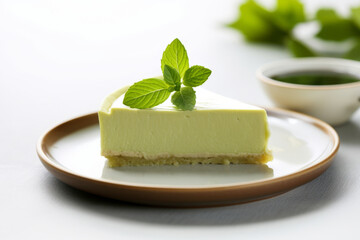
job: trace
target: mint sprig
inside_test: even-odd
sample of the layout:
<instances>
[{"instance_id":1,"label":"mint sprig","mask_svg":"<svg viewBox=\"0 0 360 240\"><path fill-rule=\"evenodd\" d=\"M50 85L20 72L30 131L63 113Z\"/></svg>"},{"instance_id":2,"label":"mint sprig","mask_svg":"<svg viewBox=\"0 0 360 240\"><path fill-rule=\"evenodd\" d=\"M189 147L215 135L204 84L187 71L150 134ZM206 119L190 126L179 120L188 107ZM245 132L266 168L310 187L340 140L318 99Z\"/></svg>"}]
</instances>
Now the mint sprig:
<instances>
[{"instance_id":1,"label":"mint sprig","mask_svg":"<svg viewBox=\"0 0 360 240\"><path fill-rule=\"evenodd\" d=\"M161 67L163 74L163 79L153 78L143 80L136 83L129 88L124 97L123 104L132 108L144 109L154 107L162 103L167 100L172 92L174 92L170 101L179 109L184 110L193 110L196 103L196 93L193 88L201 85L208 79L211 74L211 70L199 65L195 65L189 68L189 59L185 48L179 39L174 39L167 47L163 54L161 61ZM185 88L181 86L185 84Z\"/></svg>"},{"instance_id":2,"label":"mint sprig","mask_svg":"<svg viewBox=\"0 0 360 240\"><path fill-rule=\"evenodd\" d=\"M301 0L276 0L276 5L272 8L268 8L262 5L256 0L245 0L239 7L237 18L227 26L239 31L247 41L251 42L275 44L286 47L296 57L309 57L326 56L347 58L360 61L360 24L360 6L350 7L348 16L339 14L336 9L325 7L319 8L314 16L305 12L305 7ZM319 25L319 31L313 36L325 42L327 41L333 43L347 41L353 46L346 52L336 53L321 51L317 51L311 48L311 45L306 44L307 42L296 37L294 30L298 25L310 21L316 21Z\"/></svg>"}]
</instances>

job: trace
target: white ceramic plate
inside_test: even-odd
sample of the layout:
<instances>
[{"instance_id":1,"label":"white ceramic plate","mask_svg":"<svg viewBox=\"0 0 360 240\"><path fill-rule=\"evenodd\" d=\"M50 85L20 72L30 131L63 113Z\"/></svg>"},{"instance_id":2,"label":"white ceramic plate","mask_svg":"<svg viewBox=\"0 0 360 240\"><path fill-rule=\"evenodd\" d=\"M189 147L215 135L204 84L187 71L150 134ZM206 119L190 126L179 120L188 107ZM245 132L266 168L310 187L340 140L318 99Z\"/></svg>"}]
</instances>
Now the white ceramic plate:
<instances>
[{"instance_id":1,"label":"white ceramic plate","mask_svg":"<svg viewBox=\"0 0 360 240\"><path fill-rule=\"evenodd\" d=\"M329 165L339 146L339 139L334 129L324 122L308 116L278 109L267 109L271 134L269 145L273 152L274 160L265 165L194 165L145 167L129 167L111 168L107 167L105 158L100 155L100 144L99 127L96 113L69 120L46 133L39 141L37 150L40 158L49 171L65 183L80 189L103 196L136 203L166 206L208 206L241 203L271 197L287 191L307 182L320 175Z\"/></svg>"}]
</instances>

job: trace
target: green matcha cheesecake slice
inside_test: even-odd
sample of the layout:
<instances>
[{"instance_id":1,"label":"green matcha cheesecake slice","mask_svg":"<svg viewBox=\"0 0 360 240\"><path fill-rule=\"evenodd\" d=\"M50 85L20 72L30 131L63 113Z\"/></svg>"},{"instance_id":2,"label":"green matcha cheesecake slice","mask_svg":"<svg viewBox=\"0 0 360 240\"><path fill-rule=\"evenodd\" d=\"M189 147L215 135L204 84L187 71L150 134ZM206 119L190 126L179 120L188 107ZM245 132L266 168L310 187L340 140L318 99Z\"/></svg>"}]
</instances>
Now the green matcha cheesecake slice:
<instances>
[{"instance_id":1,"label":"green matcha cheesecake slice","mask_svg":"<svg viewBox=\"0 0 360 240\"><path fill-rule=\"evenodd\" d=\"M234 164L247 163L262 164L270 161L272 157L267 147L269 135L269 131L266 112L264 109L221 96L202 89L196 89L196 104L193 110L189 111L181 110L172 104L170 98L164 102L152 108L144 109L131 108L123 104L125 94L129 87L124 87L109 95L102 104L99 116L101 139L101 154L108 159L108 165L112 167L121 166L160 165L168 164L172 165L187 164Z\"/></svg>"}]
</instances>

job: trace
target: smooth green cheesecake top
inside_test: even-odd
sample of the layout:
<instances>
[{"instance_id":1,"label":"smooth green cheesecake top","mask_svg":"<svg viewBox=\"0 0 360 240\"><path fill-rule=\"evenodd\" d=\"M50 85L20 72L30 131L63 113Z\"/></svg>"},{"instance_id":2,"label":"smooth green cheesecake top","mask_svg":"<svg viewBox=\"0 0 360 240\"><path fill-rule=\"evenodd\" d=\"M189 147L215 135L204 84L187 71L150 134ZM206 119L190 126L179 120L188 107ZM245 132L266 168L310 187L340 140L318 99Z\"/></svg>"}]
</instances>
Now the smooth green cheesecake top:
<instances>
[{"instance_id":1,"label":"smooth green cheesecake top","mask_svg":"<svg viewBox=\"0 0 360 240\"><path fill-rule=\"evenodd\" d=\"M103 156L115 156L119 155L133 157L143 157L147 159L153 159L159 157L169 157L173 156L184 157L237 156L247 154L264 154L267 150L267 143L269 134L266 111L261 108L250 105L209 92L203 89L197 89L197 98L194 110L190 111L176 110L169 100L151 109L132 109L122 104L124 94L129 87L124 87L111 94L104 100L99 113L101 136L101 150Z\"/></svg>"}]
</instances>

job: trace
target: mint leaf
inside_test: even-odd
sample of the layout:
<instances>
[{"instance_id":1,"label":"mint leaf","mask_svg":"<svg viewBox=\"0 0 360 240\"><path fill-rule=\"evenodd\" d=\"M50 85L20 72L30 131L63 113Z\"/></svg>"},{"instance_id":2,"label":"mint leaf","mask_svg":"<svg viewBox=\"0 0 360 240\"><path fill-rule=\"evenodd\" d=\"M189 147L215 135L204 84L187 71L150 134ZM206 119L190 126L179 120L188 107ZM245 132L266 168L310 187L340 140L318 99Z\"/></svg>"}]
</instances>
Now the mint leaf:
<instances>
[{"instance_id":1,"label":"mint leaf","mask_svg":"<svg viewBox=\"0 0 360 240\"><path fill-rule=\"evenodd\" d=\"M208 69L202 66L195 65L188 69L185 73L184 79L183 80L183 84L186 86L192 87L196 87L201 85L208 79L212 72Z\"/></svg>"},{"instance_id":2,"label":"mint leaf","mask_svg":"<svg viewBox=\"0 0 360 240\"><path fill-rule=\"evenodd\" d=\"M298 0L277 0L277 4L275 10L271 11L266 9L253 0L247 0L244 4L240 5L239 16L236 20L228 25L228 26L240 31L244 36L246 40L253 42L261 42L283 44L285 39L291 32L297 23L306 21L306 18L303 4Z\"/></svg>"},{"instance_id":3,"label":"mint leaf","mask_svg":"<svg viewBox=\"0 0 360 240\"><path fill-rule=\"evenodd\" d=\"M344 54L343 58L349 59L356 60L360 61L360 41L357 41L355 45L346 53Z\"/></svg>"},{"instance_id":4,"label":"mint leaf","mask_svg":"<svg viewBox=\"0 0 360 240\"><path fill-rule=\"evenodd\" d=\"M165 65L164 70L164 81L169 85L174 86L174 90L178 91L180 90L181 80L180 76L177 70L167 65Z\"/></svg>"},{"instance_id":5,"label":"mint leaf","mask_svg":"<svg viewBox=\"0 0 360 240\"><path fill-rule=\"evenodd\" d=\"M275 23L283 30L289 32L294 28L296 24L306 21L306 18L303 4L298 0L277 0L277 4L275 9L273 13Z\"/></svg>"},{"instance_id":6,"label":"mint leaf","mask_svg":"<svg viewBox=\"0 0 360 240\"><path fill-rule=\"evenodd\" d=\"M196 103L196 97L195 92L192 87L183 87L180 89L181 90L176 92L172 95L171 102L178 108L184 110L193 110L194 107Z\"/></svg>"},{"instance_id":7,"label":"mint leaf","mask_svg":"<svg viewBox=\"0 0 360 240\"><path fill-rule=\"evenodd\" d=\"M355 8L351 8L351 16L352 20L357 27L358 28L360 29L360 7L353 7Z\"/></svg>"},{"instance_id":8,"label":"mint leaf","mask_svg":"<svg viewBox=\"0 0 360 240\"><path fill-rule=\"evenodd\" d=\"M154 78L145 79L132 85L127 91L124 97L123 104L132 108L138 108L140 109L151 108L160 104L164 102L170 95L170 91L168 90L169 86L162 80Z\"/></svg>"},{"instance_id":9,"label":"mint leaf","mask_svg":"<svg viewBox=\"0 0 360 240\"><path fill-rule=\"evenodd\" d=\"M339 21L340 19L341 21L341 17L337 14L335 10L328 8L322 8L317 11L316 16L315 18L322 24L330 23Z\"/></svg>"},{"instance_id":10,"label":"mint leaf","mask_svg":"<svg viewBox=\"0 0 360 240\"><path fill-rule=\"evenodd\" d=\"M239 9L239 17L233 22L228 25L228 26L240 31L244 36L247 41L253 42L257 42L282 43L285 35L286 37L286 32L282 30L275 24L273 20L273 16L271 12L264 8L253 0L249 0L241 5Z\"/></svg>"},{"instance_id":11,"label":"mint leaf","mask_svg":"<svg viewBox=\"0 0 360 240\"><path fill-rule=\"evenodd\" d=\"M360 32L357 28L353 21L344 18L340 16L332 9L325 8L323 9L319 9L316 14L316 18L321 25L320 31L315 36L321 39L331 41L343 41L347 39L351 38L355 36L360 36Z\"/></svg>"},{"instance_id":12,"label":"mint leaf","mask_svg":"<svg viewBox=\"0 0 360 240\"><path fill-rule=\"evenodd\" d=\"M169 44L163 54L161 61L161 66L163 73L164 71L165 65L169 65L171 67L175 68L179 73L182 79L184 76L185 72L189 67L189 61L187 53L185 48L179 39L175 39Z\"/></svg>"},{"instance_id":13,"label":"mint leaf","mask_svg":"<svg viewBox=\"0 0 360 240\"><path fill-rule=\"evenodd\" d=\"M292 38L288 38L290 39L287 39L286 44L287 47L295 57L313 57L317 56L311 49L304 44L298 40Z\"/></svg>"},{"instance_id":14,"label":"mint leaf","mask_svg":"<svg viewBox=\"0 0 360 240\"><path fill-rule=\"evenodd\" d=\"M324 40L333 41L343 41L350 38L355 36L359 36L359 32L352 21L345 19L341 19L341 20L334 22L324 23L321 27L320 31L316 34L316 38L317 37Z\"/></svg>"}]
</instances>

